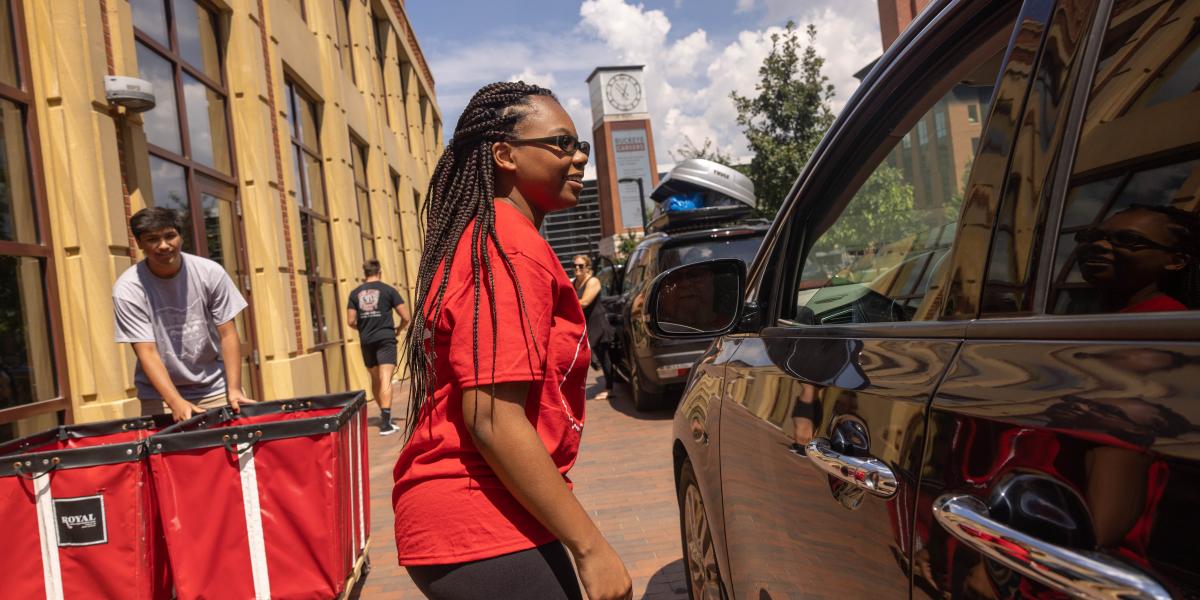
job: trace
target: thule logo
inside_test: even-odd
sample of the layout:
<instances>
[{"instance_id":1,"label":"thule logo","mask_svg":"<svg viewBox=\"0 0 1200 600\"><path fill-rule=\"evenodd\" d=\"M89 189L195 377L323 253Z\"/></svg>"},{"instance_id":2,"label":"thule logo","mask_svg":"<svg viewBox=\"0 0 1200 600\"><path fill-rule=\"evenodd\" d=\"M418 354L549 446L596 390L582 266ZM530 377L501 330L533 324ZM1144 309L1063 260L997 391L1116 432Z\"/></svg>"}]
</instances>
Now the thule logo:
<instances>
[{"instance_id":1,"label":"thule logo","mask_svg":"<svg viewBox=\"0 0 1200 600\"><path fill-rule=\"evenodd\" d=\"M54 500L54 507L57 523L59 546L83 546L107 543L107 534L104 498L101 494L93 496L70 498L59 498Z\"/></svg>"}]
</instances>

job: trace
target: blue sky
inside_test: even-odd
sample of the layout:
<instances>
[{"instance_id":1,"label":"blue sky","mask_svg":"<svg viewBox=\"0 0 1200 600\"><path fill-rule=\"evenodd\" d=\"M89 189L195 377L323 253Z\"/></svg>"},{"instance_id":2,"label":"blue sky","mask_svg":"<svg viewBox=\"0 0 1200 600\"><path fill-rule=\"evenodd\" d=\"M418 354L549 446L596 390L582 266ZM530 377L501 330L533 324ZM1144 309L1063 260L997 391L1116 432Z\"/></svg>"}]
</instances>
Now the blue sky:
<instances>
[{"instance_id":1,"label":"blue sky","mask_svg":"<svg viewBox=\"0 0 1200 600\"><path fill-rule=\"evenodd\" d=\"M674 162L670 154L689 139L700 145L707 138L726 151L743 156L745 148L729 93L752 94L758 69L770 46L770 34L780 31L790 18L802 27L810 22L818 27L817 49L827 59L826 72L836 87L835 109L840 109L857 84L851 75L881 53L876 0L652 0L640 3L623 0L529 0L518 3L487 1L409 0L405 7L436 80L438 102L444 117L446 136L450 136L461 110L474 91L491 81L520 79L552 88L570 113L582 137L590 138L591 120L585 79L597 65L646 64L646 93L651 113L659 165Z\"/></svg>"}]
</instances>

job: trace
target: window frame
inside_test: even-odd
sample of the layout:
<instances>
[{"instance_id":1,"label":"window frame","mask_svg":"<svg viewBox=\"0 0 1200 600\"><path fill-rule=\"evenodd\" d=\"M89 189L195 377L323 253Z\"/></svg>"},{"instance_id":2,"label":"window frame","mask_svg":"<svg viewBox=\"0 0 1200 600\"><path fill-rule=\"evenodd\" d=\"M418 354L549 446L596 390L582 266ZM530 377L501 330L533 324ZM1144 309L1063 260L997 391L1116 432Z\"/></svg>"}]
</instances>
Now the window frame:
<instances>
[{"instance_id":1,"label":"window frame","mask_svg":"<svg viewBox=\"0 0 1200 600\"><path fill-rule=\"evenodd\" d=\"M370 258L378 258L378 247L376 243L377 233L371 203L368 168L369 164L369 145L351 131L349 137L351 169L353 185L355 189L355 201L357 220L362 241L363 258L364 262L368 258L366 250L369 244L371 251ZM357 161L361 161L363 180L359 181L356 158L357 154ZM364 207L367 214L363 215Z\"/></svg>"},{"instance_id":2,"label":"window frame","mask_svg":"<svg viewBox=\"0 0 1200 600\"><path fill-rule=\"evenodd\" d=\"M1081 62L1080 74L1071 87L1073 97L1068 109L1067 128L1059 153L1060 157L1051 176L1052 180L1046 215L1046 226L1041 236L1032 241L1042 248L1034 282L1034 298L1030 315L995 314L974 324L971 330L972 336L1003 339L1032 336L1038 339L1173 340L1194 340L1200 337L1200 310L1156 313L1100 313L1069 315L1051 313L1051 296L1057 276L1054 267L1070 185L1081 139L1082 130L1105 36L1093 34L1089 38ZM1091 25L1093 31L1106 32L1113 3L1101 3ZM1127 173L1120 178L1125 182L1133 173ZM1142 161L1143 166L1154 161Z\"/></svg>"},{"instance_id":3,"label":"window frame","mask_svg":"<svg viewBox=\"0 0 1200 600\"><path fill-rule=\"evenodd\" d=\"M321 353L327 388L330 392L330 373L327 349L335 346L340 348L341 373L346 373L344 345L344 332L339 314L341 305L337 295L337 273L333 241L332 218L328 213L329 205L323 157L321 153L320 132L322 117L322 105L314 98L291 76L284 78L284 92L286 97L288 114L294 119L289 132L289 141L293 159L303 174L297 182L297 206L300 218L301 239L315 240L317 228L323 226L329 245L329 275L323 276L313 248L305 247L304 277L309 296L310 321L312 341L308 351ZM319 167L324 213L314 210L308 175L303 169L305 156L314 159ZM303 136L303 118L297 102L307 102L312 113L317 130L313 132L313 147ZM334 323L327 323L320 303L322 286L332 286ZM298 131L302 137L295 137Z\"/></svg>"},{"instance_id":4,"label":"window frame","mask_svg":"<svg viewBox=\"0 0 1200 600\"><path fill-rule=\"evenodd\" d=\"M954 24L969 24L971 30L1007 39L1000 72L1014 59L1013 46L1019 30L1015 26L1028 6L978 4L952 13L952 18L941 14L922 17L925 22L900 39L863 82L864 92L841 115L819 145L770 230L762 252L751 269L747 294L749 320L738 331L755 331L764 336L842 336L852 332L885 337L961 337L966 329L966 320L944 320L936 310L931 320L833 325L805 325L780 322L784 305L794 305L795 288L810 245L811 231L835 210L841 212L857 190L895 147L900 147L904 131L911 133L953 86L935 87L963 64L960 55L985 47L977 42L967 46L977 35L963 35L964 28ZM1022 102L1031 86L1028 76L1017 71L1014 81L1002 88ZM956 238L947 259L952 262L944 278L958 265L972 260L983 266L983 257L961 256ZM987 132L996 102L992 102L982 129ZM918 30L922 33L916 42L904 43ZM795 263L796 269L779 269L778 265ZM999 78L992 97L1002 93ZM979 165L973 164L971 181ZM1002 151L1005 156L1011 150L1006 145Z\"/></svg>"},{"instance_id":5,"label":"window frame","mask_svg":"<svg viewBox=\"0 0 1200 600\"><path fill-rule=\"evenodd\" d=\"M7 424L46 414L62 413L58 422L74 423L61 312L54 307L60 307L58 281L46 188L44 167L38 122L38 105L32 87L33 78L23 2L19 0L0 0L8 6L11 17L14 59L19 86L0 83L0 98L16 105L22 110L23 123L22 134L26 149L27 170L33 211L37 219L38 242L0 241L0 256L41 260L41 285L44 302L43 310L46 318L56 395L51 398L0 409L0 424Z\"/></svg>"},{"instance_id":6,"label":"window frame","mask_svg":"<svg viewBox=\"0 0 1200 600\"><path fill-rule=\"evenodd\" d=\"M226 59L224 44L225 28L221 26L220 10L206 0L190 0L208 12L213 24L221 80L215 80L198 68L187 62L179 49L174 0L160 0L164 8L171 48L165 47L151 36L137 27L133 26L135 50L138 43L171 65L181 153L156 145L146 138L146 146L149 155L183 168L184 172L193 248L197 255L207 257L208 249L200 244L204 238L202 209L199 205L199 178L203 176L231 186L235 192L235 203L241 202L238 196L236 153L230 107L230 96L227 86ZM226 174L194 159L187 113L188 109L183 84L183 75L190 76L221 97L225 106L224 117L230 167L230 173Z\"/></svg>"}]
</instances>

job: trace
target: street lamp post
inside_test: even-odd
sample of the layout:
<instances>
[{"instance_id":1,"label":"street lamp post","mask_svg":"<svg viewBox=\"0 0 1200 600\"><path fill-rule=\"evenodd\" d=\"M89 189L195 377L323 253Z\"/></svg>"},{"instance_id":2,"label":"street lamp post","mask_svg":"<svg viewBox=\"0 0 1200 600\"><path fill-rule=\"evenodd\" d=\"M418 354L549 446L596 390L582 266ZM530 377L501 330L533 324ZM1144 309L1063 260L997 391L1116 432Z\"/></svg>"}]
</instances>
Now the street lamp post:
<instances>
[{"instance_id":1,"label":"street lamp post","mask_svg":"<svg viewBox=\"0 0 1200 600\"><path fill-rule=\"evenodd\" d=\"M643 181L641 177L637 177L635 178L622 178L618 179L618 184L631 182L636 183L639 191L639 203L643 228L644 233L647 227L646 216L645 196L644 192Z\"/></svg>"}]
</instances>

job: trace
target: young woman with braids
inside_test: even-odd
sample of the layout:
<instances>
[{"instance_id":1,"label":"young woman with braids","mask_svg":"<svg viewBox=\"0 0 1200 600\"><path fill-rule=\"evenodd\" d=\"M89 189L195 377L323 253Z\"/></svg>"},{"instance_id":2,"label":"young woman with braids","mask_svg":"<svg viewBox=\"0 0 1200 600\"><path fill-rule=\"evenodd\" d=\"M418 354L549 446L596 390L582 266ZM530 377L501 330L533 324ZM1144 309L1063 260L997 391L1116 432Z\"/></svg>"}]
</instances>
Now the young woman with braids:
<instances>
[{"instance_id":1,"label":"young woman with braids","mask_svg":"<svg viewBox=\"0 0 1200 600\"><path fill-rule=\"evenodd\" d=\"M549 90L520 82L491 84L476 92L460 117L452 141L435 168L423 214L426 223L424 252L418 275L417 310L405 341L411 380L409 438L395 466L393 500L398 557L420 589L431 598L581 598L568 550L578 567L578 577L591 599L630 598L631 584L626 568L571 492L566 474L577 456L584 415L584 382L590 359L584 317L575 292L549 245L537 232L546 213L576 205L590 148L579 140L571 120Z\"/></svg>"}]
</instances>

